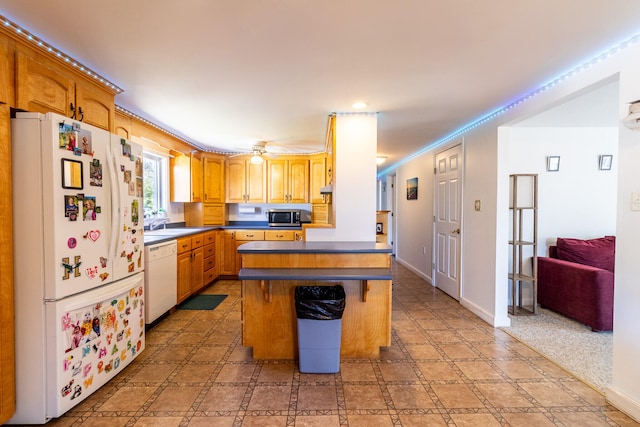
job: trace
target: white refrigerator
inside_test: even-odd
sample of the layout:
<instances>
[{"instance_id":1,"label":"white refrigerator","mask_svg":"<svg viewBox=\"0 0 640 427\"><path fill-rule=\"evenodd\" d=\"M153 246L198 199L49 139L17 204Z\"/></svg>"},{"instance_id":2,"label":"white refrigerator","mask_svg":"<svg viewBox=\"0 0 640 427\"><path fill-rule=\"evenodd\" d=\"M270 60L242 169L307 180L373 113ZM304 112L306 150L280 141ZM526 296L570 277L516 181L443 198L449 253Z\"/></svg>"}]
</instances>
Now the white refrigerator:
<instances>
[{"instance_id":1,"label":"white refrigerator","mask_svg":"<svg viewBox=\"0 0 640 427\"><path fill-rule=\"evenodd\" d=\"M16 413L8 424L42 424L63 414L89 396L121 371L145 348L142 180L142 147L107 131L51 113L18 113L11 122L12 142L12 169L16 346Z\"/></svg>"}]
</instances>

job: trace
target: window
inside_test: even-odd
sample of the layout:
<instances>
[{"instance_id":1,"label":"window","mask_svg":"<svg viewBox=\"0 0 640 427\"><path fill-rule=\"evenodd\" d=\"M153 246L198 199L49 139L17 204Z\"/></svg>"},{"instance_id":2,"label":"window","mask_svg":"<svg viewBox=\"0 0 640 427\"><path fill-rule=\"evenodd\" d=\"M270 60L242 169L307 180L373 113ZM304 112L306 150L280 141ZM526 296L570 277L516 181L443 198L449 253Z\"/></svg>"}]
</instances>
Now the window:
<instances>
[{"instance_id":1,"label":"window","mask_svg":"<svg viewBox=\"0 0 640 427\"><path fill-rule=\"evenodd\" d=\"M168 206L167 201L168 200L167 193L168 182L167 175L167 158L150 152L143 151L143 178L144 186L143 197L144 215L146 218L154 216L158 214L166 214Z\"/></svg>"}]
</instances>

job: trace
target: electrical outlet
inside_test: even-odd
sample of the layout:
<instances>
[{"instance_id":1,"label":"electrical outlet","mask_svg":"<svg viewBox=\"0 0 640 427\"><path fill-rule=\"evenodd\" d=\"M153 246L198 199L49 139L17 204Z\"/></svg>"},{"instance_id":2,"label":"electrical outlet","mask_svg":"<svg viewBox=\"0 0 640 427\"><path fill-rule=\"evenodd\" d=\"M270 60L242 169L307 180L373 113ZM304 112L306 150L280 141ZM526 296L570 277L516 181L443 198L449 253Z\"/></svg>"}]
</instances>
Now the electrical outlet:
<instances>
[{"instance_id":1,"label":"electrical outlet","mask_svg":"<svg viewBox=\"0 0 640 427\"><path fill-rule=\"evenodd\" d=\"M474 207L475 211L480 212L481 210L481 200L475 200L475 202Z\"/></svg>"},{"instance_id":2,"label":"electrical outlet","mask_svg":"<svg viewBox=\"0 0 640 427\"><path fill-rule=\"evenodd\" d=\"M633 211L640 211L640 193L638 192L632 192L631 209Z\"/></svg>"}]
</instances>

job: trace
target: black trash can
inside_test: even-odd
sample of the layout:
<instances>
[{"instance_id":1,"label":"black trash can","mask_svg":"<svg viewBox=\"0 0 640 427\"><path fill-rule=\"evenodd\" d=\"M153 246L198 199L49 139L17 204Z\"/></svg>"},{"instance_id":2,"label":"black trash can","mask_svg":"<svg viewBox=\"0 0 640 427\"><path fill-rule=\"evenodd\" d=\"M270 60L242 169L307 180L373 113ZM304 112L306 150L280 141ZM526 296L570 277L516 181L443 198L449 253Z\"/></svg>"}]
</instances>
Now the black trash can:
<instances>
[{"instance_id":1,"label":"black trash can","mask_svg":"<svg viewBox=\"0 0 640 427\"><path fill-rule=\"evenodd\" d=\"M341 284L331 284L334 285L298 286L295 290L295 300L297 320L299 360L299 369L301 373L338 373L340 366L340 351L342 320L345 304L346 294Z\"/></svg>"}]
</instances>

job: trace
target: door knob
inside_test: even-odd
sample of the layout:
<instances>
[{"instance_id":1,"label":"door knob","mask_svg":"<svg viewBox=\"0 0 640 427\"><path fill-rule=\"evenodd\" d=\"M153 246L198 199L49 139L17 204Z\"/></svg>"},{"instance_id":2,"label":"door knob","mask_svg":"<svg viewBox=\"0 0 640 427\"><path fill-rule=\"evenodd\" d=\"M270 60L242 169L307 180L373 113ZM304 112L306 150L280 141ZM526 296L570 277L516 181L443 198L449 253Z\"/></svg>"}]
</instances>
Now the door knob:
<instances>
[{"instance_id":1,"label":"door knob","mask_svg":"<svg viewBox=\"0 0 640 427\"><path fill-rule=\"evenodd\" d=\"M460 234L460 228L458 228L454 230L450 233L453 234Z\"/></svg>"}]
</instances>

